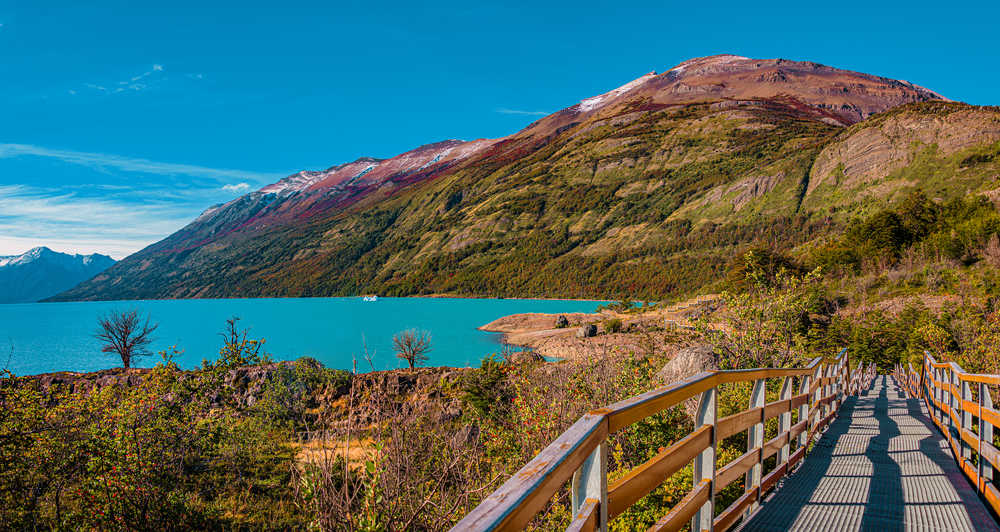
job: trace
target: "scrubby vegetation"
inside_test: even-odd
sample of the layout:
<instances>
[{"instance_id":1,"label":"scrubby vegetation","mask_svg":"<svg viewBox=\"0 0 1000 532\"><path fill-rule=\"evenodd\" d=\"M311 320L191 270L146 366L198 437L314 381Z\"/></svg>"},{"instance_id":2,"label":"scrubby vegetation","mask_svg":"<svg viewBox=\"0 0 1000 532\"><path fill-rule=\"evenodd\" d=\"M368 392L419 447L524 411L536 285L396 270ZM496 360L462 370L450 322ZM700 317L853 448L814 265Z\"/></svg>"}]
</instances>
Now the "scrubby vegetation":
<instances>
[{"instance_id":1,"label":"scrubby vegetation","mask_svg":"<svg viewBox=\"0 0 1000 532\"><path fill-rule=\"evenodd\" d=\"M5 529L173 530L177 529L290 528L302 523L290 467L296 453L290 443L307 404L305 390L338 383L343 377L306 359L281 366L265 364L250 342L226 342L218 359L194 371L182 371L171 361L174 353L162 352L163 361L151 370L122 370L113 384L91 387L92 382L74 390L71 382L43 383L43 379L4 374L0 383L0 521ZM250 402L239 392L239 378L249 366L266 368L270 377Z\"/></svg>"},{"instance_id":2,"label":"scrubby vegetation","mask_svg":"<svg viewBox=\"0 0 1000 532\"><path fill-rule=\"evenodd\" d=\"M1000 372L1000 215L991 203L977 196L940 201L915 189L889 205L845 222L841 232L787 249L757 243L744 245L732 261L718 265L719 304L699 309L694 331L672 330L664 343L633 350L609 348L599 356L549 363L510 353L484 360L479 368L466 370L417 369L359 375L326 370L310 359L275 365L234 319L228 322L219 358L194 371L180 371L169 355L152 371L132 370L138 378L90 389L6 374L0 388L0 519L8 528L189 529L446 530L585 412L664 384L658 372L680 346L710 344L720 368L798 365L816 355L832 355L846 346L855 361L875 362L885 372L896 363L919 359L925 350L979 372ZM682 404L615 434L610 443L612 480L691 431L690 417ZM640 530L648 527L689 490L691 471L685 468L613 522L613 530ZM634 303L636 296L607 307L617 315L600 323L607 334L650 334L640 318L665 306ZM569 492L563 489L532 524L542 529L557 529L569 520ZM722 415L743 409L750 394L748 385L723 388L720 402ZM744 451L745 439L739 434L720 444L719 459L726 462ZM742 492L739 481L720 495L723 506Z\"/></svg>"}]
</instances>

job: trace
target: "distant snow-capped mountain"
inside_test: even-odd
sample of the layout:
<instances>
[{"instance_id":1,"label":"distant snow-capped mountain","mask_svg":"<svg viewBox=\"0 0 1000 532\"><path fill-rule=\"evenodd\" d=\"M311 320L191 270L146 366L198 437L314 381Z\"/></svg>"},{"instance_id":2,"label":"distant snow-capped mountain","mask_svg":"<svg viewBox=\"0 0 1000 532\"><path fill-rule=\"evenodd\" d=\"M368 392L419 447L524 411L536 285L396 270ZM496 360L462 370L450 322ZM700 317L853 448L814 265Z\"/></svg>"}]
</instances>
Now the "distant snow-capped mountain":
<instances>
[{"instance_id":1,"label":"distant snow-capped mountain","mask_svg":"<svg viewBox=\"0 0 1000 532\"><path fill-rule=\"evenodd\" d=\"M0 303L11 303L34 302L59 293L93 277L116 263L110 256L98 254L85 255L56 252L46 247L36 247L20 255L0 256Z\"/></svg>"}]
</instances>

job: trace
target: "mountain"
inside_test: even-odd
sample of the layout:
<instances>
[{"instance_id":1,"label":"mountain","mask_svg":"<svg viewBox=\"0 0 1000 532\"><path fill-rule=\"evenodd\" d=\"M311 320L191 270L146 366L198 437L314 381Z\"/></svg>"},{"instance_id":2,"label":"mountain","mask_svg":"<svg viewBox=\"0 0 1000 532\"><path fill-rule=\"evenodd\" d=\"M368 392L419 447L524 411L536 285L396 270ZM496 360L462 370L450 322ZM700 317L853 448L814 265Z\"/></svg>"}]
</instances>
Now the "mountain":
<instances>
[{"instance_id":1,"label":"mountain","mask_svg":"<svg viewBox=\"0 0 1000 532\"><path fill-rule=\"evenodd\" d=\"M386 160L365 158L317 172L301 172L225 204L212 207L181 230L118 263L108 271L52 299L87 299L345 295L371 292L392 295L443 293L514 296L658 298L695 289L713 281L737 249L756 242L791 251L843 225L849 219L919 186L937 197L994 192L1000 161L1000 113L995 109L951 102L935 92L906 82L805 62L724 55L689 60L663 73L651 72L609 92L583 100L504 138L431 143Z\"/></svg>"},{"instance_id":2,"label":"mountain","mask_svg":"<svg viewBox=\"0 0 1000 532\"><path fill-rule=\"evenodd\" d=\"M86 255L59 253L45 247L36 247L21 255L9 256L0 256L0 303L15 303L39 301L73 287L114 265L115 261L109 256L97 254Z\"/></svg>"}]
</instances>

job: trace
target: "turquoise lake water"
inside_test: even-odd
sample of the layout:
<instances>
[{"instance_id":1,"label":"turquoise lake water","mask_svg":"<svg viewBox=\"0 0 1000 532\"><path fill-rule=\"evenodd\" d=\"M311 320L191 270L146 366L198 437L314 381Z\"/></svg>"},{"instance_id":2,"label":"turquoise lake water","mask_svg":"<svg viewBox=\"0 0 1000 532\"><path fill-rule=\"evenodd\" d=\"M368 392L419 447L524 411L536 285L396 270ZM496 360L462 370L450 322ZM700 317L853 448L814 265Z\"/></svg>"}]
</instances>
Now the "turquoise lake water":
<instances>
[{"instance_id":1,"label":"turquoise lake water","mask_svg":"<svg viewBox=\"0 0 1000 532\"><path fill-rule=\"evenodd\" d=\"M217 356L226 319L238 315L241 326L250 328L250 338L266 338L265 350L278 360L293 360L302 356L312 356L332 368L351 369L354 357L358 359L358 371L371 371L363 356L363 345L374 355L375 369L393 369L404 364L393 355L391 339L396 332L411 328L430 331L433 346L427 366L476 366L483 357L501 351L500 334L482 332L476 328L503 316L523 312L593 312L602 302L547 300L427 298L380 298L375 302L366 302L358 298L274 298L266 299L181 300L7 304L0 306L0 365L19 375L59 371L91 371L120 365L119 358L100 352L100 343L92 337L99 316L111 310L139 309L159 324L151 349L154 353L173 345L185 352L175 360L186 369ZM141 359L137 366L152 367L161 358L155 355Z\"/></svg>"}]
</instances>

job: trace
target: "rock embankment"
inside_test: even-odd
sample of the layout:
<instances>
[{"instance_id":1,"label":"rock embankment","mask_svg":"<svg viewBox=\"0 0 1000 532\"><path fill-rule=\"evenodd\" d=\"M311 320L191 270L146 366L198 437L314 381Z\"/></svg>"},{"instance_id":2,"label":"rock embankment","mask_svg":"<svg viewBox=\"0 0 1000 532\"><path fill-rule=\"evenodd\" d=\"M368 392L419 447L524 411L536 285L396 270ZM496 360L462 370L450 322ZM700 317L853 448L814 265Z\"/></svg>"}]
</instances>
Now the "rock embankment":
<instances>
[{"instance_id":1,"label":"rock embankment","mask_svg":"<svg viewBox=\"0 0 1000 532\"><path fill-rule=\"evenodd\" d=\"M350 423L363 427L391 418L425 416L442 423L458 419L462 416L461 379L469 369L442 367L391 370L357 374L337 371L336 378L320 379L303 378L303 374L290 371L297 369L322 370L321 364L310 359L238 367L227 371L222 379L222 386L239 408L253 407L267 393L270 383L281 378L294 399L305 406L312 421L321 421L330 428ZM140 387L152 370L146 368L113 368L92 372L59 372L17 377L14 383L34 382L54 402L59 395L48 393L59 391L77 394L88 394L109 387ZM210 404L219 404L222 396L221 389L207 396ZM187 378L194 372L184 372L181 378ZM0 386L12 384L0 379Z\"/></svg>"}]
</instances>

